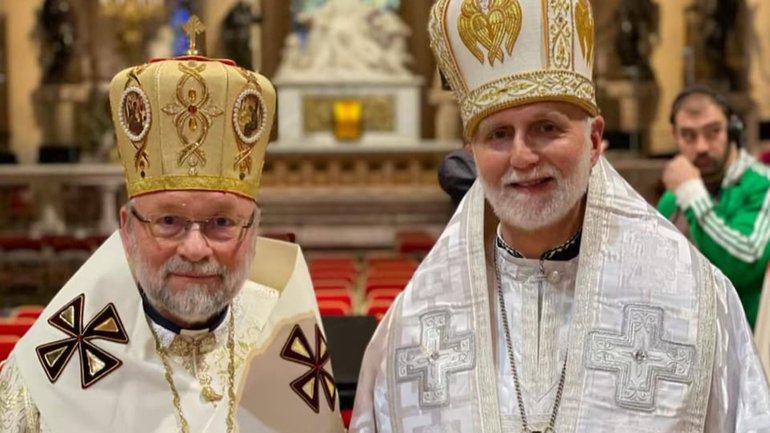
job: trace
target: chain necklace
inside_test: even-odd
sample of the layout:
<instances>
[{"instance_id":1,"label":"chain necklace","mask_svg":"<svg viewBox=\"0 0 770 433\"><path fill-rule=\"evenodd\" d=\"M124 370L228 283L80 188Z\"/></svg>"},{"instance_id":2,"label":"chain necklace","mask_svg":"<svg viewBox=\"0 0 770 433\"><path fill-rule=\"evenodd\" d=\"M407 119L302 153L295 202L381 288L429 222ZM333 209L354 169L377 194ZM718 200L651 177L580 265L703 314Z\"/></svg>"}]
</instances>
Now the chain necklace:
<instances>
[{"instance_id":1,"label":"chain necklace","mask_svg":"<svg viewBox=\"0 0 770 433\"><path fill-rule=\"evenodd\" d=\"M556 433L554 428L562 396L566 375L567 355L565 358L560 377L553 408L548 425L542 432L533 430L530 427L527 420L520 383L515 362L508 318L502 289L500 273L498 268L497 259L497 248L495 248L495 270L498 296L500 307L501 317L503 321L504 334L508 358L513 379L521 420L523 433Z\"/></svg>"},{"instance_id":2,"label":"chain necklace","mask_svg":"<svg viewBox=\"0 0 770 433\"><path fill-rule=\"evenodd\" d=\"M226 346L228 351L229 358L228 363L228 412L226 420L227 432L231 433L235 432L235 402L234 379L235 374L234 351L234 314L231 310L230 315L228 334ZM173 403L180 421L180 426L182 433L189 433L190 429L189 424L184 415L181 405L181 400L173 379L172 372L166 349L162 347L156 332L152 324L148 324L155 340L155 346L163 364L165 374L165 378L171 390L173 398Z\"/></svg>"}]
</instances>

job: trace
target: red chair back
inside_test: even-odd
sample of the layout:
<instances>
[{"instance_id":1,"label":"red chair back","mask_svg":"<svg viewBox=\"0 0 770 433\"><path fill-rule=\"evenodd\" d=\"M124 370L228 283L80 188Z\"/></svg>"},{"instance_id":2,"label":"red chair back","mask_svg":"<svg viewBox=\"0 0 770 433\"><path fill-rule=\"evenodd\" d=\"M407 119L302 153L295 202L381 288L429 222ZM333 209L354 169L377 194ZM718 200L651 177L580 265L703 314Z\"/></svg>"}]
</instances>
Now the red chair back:
<instances>
[{"instance_id":1,"label":"red chair back","mask_svg":"<svg viewBox=\"0 0 770 433\"><path fill-rule=\"evenodd\" d=\"M18 307L13 310L12 317L19 319L20 318L26 318L37 319L41 314L44 309L44 306L34 305L24 305Z\"/></svg>"},{"instance_id":2,"label":"red chair back","mask_svg":"<svg viewBox=\"0 0 770 433\"><path fill-rule=\"evenodd\" d=\"M0 362L8 358L14 347L16 343L20 338L16 336L0 336Z\"/></svg>"},{"instance_id":3,"label":"red chair back","mask_svg":"<svg viewBox=\"0 0 770 433\"><path fill-rule=\"evenodd\" d=\"M344 316L349 315L351 311L351 307L343 301L333 300L319 300L318 305L321 316Z\"/></svg>"},{"instance_id":4,"label":"red chair back","mask_svg":"<svg viewBox=\"0 0 770 433\"><path fill-rule=\"evenodd\" d=\"M34 323L36 319L26 318L14 318L12 319L0 319L0 336L11 336L22 337L29 329Z\"/></svg>"}]
</instances>

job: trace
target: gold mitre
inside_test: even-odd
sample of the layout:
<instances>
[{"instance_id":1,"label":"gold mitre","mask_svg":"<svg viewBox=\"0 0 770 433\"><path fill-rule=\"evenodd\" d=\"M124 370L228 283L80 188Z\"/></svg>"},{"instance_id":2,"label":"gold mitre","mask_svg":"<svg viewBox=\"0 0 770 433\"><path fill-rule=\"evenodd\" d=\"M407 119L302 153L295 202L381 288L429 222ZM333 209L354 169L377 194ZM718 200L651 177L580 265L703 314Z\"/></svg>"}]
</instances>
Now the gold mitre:
<instances>
[{"instance_id":1,"label":"gold mitre","mask_svg":"<svg viewBox=\"0 0 770 433\"><path fill-rule=\"evenodd\" d=\"M431 44L440 69L459 101L466 140L470 140L481 119L499 110L538 101L565 101L578 105L592 115L598 114L592 77L594 50L594 22L589 0L437 0L433 7L429 28Z\"/></svg>"},{"instance_id":2,"label":"gold mitre","mask_svg":"<svg viewBox=\"0 0 770 433\"><path fill-rule=\"evenodd\" d=\"M129 197L165 190L210 190L231 192L254 200L258 192L266 150L275 114L276 97L273 85L263 76L236 66L233 61L213 59L197 55L194 37L204 29L197 17L193 17L184 27L190 36L190 48L188 55L170 59L157 59L145 64L123 70L114 77L110 85L110 98L120 157L124 167Z\"/></svg>"}]
</instances>

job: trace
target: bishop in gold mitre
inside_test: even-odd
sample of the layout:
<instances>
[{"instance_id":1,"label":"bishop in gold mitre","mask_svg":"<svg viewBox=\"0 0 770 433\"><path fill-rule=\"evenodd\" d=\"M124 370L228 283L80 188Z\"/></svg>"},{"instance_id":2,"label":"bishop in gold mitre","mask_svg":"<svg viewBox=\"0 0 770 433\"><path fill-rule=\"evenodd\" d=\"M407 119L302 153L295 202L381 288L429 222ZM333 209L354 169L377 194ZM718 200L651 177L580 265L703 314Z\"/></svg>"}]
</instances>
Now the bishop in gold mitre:
<instances>
[{"instance_id":1,"label":"bishop in gold mitre","mask_svg":"<svg viewBox=\"0 0 770 433\"><path fill-rule=\"evenodd\" d=\"M194 41L204 27L195 16L184 26L190 37L190 52L183 57L154 60L119 72L110 83L110 97L120 157L123 164L129 200L120 210L120 228L100 247L54 297L35 324L18 343L0 372L0 433L144 432L343 432L337 393L325 338L306 264L299 246L257 236L260 214L257 198L266 149L275 114L275 90L267 78L226 61L199 56Z\"/></svg>"}]
</instances>

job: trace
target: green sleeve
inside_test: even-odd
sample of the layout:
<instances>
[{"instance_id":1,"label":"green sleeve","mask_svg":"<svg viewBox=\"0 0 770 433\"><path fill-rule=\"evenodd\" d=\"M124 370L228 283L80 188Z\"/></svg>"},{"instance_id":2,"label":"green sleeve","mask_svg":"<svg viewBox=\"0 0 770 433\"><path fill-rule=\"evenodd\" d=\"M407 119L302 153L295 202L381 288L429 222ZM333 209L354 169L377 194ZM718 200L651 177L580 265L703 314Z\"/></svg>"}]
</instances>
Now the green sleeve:
<instances>
[{"instance_id":1,"label":"green sleeve","mask_svg":"<svg viewBox=\"0 0 770 433\"><path fill-rule=\"evenodd\" d=\"M676 198L673 192L667 190L660 199L657 206L658 211L665 217L670 219L671 215L675 212L677 206L676 202Z\"/></svg>"},{"instance_id":2,"label":"green sleeve","mask_svg":"<svg viewBox=\"0 0 770 433\"><path fill-rule=\"evenodd\" d=\"M739 204L730 206L715 203L710 195L699 196L684 212L690 227L690 238L702 253L731 280L736 287L750 286L763 278L770 251L767 247L770 236L770 195L766 188L756 188L747 192Z\"/></svg>"}]
</instances>

